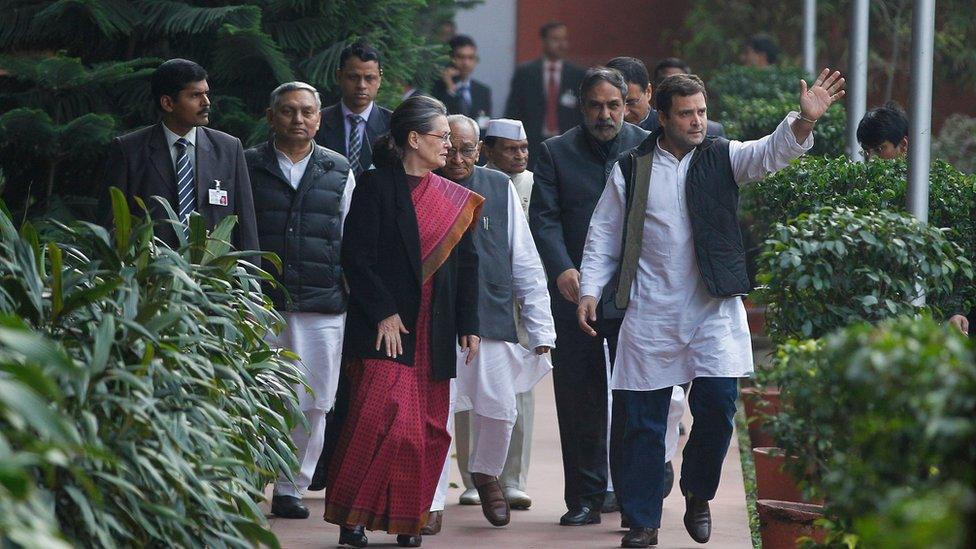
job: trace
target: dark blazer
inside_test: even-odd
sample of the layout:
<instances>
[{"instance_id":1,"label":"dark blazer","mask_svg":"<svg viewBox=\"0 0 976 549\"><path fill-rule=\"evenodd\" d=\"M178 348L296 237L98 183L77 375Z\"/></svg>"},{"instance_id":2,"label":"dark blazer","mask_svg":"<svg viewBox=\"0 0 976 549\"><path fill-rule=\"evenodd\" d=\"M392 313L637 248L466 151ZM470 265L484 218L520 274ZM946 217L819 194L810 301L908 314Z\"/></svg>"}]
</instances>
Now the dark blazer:
<instances>
[{"instance_id":1,"label":"dark blazer","mask_svg":"<svg viewBox=\"0 0 976 549\"><path fill-rule=\"evenodd\" d=\"M652 133L660 127L657 111L651 108L648 117L638 125L643 129ZM708 119L706 129L706 136L726 137L722 124Z\"/></svg>"},{"instance_id":2,"label":"dark blazer","mask_svg":"<svg viewBox=\"0 0 976 549\"><path fill-rule=\"evenodd\" d=\"M544 124L546 96L543 75L543 59L540 58L518 66L512 78L510 91L506 105L506 117L522 121L529 141L529 152L528 169L533 171L538 155L539 145L543 139L542 133ZM560 82L559 98L563 96L567 91L577 98L579 86L585 72L584 68L563 60ZM582 117L578 105L566 106L559 102L558 107L559 129L560 134L581 123Z\"/></svg>"},{"instance_id":3,"label":"dark blazer","mask_svg":"<svg viewBox=\"0 0 976 549\"><path fill-rule=\"evenodd\" d=\"M320 128L315 137L315 141L320 145L337 152L347 157L345 126L341 103L337 103L323 109ZM392 111L375 103L366 124L365 138L360 156L360 161L363 171L368 170L372 164L372 145L381 136L389 131Z\"/></svg>"},{"instance_id":4,"label":"dark blazer","mask_svg":"<svg viewBox=\"0 0 976 549\"><path fill-rule=\"evenodd\" d=\"M559 274L570 268L579 269L591 217L619 154L639 145L649 134L636 126L625 122L612 148L605 153L588 137L585 129L580 125L559 136L551 138L542 143L538 162L534 173L534 182L529 214L530 227L549 280L554 314L565 318L575 318L576 305L564 299L555 287L555 281Z\"/></svg>"},{"instance_id":5,"label":"dark blazer","mask_svg":"<svg viewBox=\"0 0 976 549\"><path fill-rule=\"evenodd\" d=\"M389 359L384 352L375 350L378 322L397 313L410 333L402 335L404 354L393 360L404 365L414 365L416 345L416 326L421 300L421 263L419 229L410 191L402 165L369 170L358 180L345 225L341 251L342 265L350 290L344 342L344 359ZM455 376L457 338L461 335L479 335L478 300L478 258L469 230L433 277L431 344L433 378L447 379Z\"/></svg>"},{"instance_id":6,"label":"dark blazer","mask_svg":"<svg viewBox=\"0 0 976 549\"><path fill-rule=\"evenodd\" d=\"M195 145L194 174L196 186L196 211L204 217L210 230L228 215L236 215L238 219L232 237L234 246L240 250L259 250L251 185L240 139L219 131L198 126ZM154 219L167 218L166 212L152 196L157 195L169 200L174 210L178 210L178 202L175 169L161 122L116 138L112 141L104 179L104 188L100 198L99 211L100 222L107 227L112 225L112 209L108 187L113 186L120 188L129 199L129 207L134 214L141 215L134 198L142 198ZM215 187L215 180L220 180L221 189L228 192L228 204L224 206L209 204L209 190ZM156 235L173 247L177 246L177 237L172 225L162 224L156 227Z\"/></svg>"},{"instance_id":7,"label":"dark blazer","mask_svg":"<svg viewBox=\"0 0 976 549\"><path fill-rule=\"evenodd\" d=\"M471 109L467 112L461 112L461 99L460 95L453 95L449 94L443 81L439 79L433 83L431 95L435 98L443 102L447 108L449 114L464 114L475 119L482 114L492 117L492 108L491 91L488 86L474 79L470 79Z\"/></svg>"}]
</instances>

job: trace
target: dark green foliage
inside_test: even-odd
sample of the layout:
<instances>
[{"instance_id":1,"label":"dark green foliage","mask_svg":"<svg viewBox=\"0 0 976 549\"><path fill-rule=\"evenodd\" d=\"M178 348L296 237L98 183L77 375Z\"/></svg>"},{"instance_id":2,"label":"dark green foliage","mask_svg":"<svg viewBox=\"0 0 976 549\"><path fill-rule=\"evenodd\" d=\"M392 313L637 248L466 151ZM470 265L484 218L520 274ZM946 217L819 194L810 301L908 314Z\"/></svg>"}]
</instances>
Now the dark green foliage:
<instances>
[{"instance_id":1,"label":"dark green foliage","mask_svg":"<svg viewBox=\"0 0 976 549\"><path fill-rule=\"evenodd\" d=\"M47 112L48 118L37 117L29 131L42 135L57 134L74 119L87 114L110 116L114 135L153 123L157 117L149 94L148 77L161 60L180 56L196 61L208 70L214 106L211 126L241 138L246 146L266 136L263 118L270 91L283 81L302 80L317 86L328 104L339 97L334 76L341 48L363 38L376 46L382 55L384 74L378 102L394 107L408 82L423 87L435 77L446 58L446 48L427 35L434 25L473 2L448 0L319 1L267 0L212 1L138 0L19 0L0 3L0 67L10 75L0 77L0 111L27 108ZM26 155L14 136L0 130L0 170L5 176L4 198L16 211L40 205L50 215L54 196L95 196L99 191L107 140L101 134L74 133L67 149L59 142L55 160L40 154ZM84 155L74 155L74 147L85 150Z\"/></svg>"},{"instance_id":2,"label":"dark green foliage","mask_svg":"<svg viewBox=\"0 0 976 549\"><path fill-rule=\"evenodd\" d=\"M925 296L928 308L940 319L962 309L960 302L972 292L973 264L963 256L961 248L947 238L942 230L918 222L913 216L884 211L855 210L836 206L800 216L789 224L775 226L759 260L759 298L767 304L767 330L774 340L782 341L793 337L818 338L831 331L861 320L876 321L895 316L916 313L920 308L913 303L919 296Z\"/></svg>"},{"instance_id":3,"label":"dark green foliage","mask_svg":"<svg viewBox=\"0 0 976 549\"><path fill-rule=\"evenodd\" d=\"M867 163L852 162L842 157L827 158L805 156L788 167L744 188L742 198L742 209L750 217L752 233L758 242L765 240L772 227L779 223L786 223L803 213L812 212L827 206L845 206L875 211L882 209L894 211L905 211L907 207L907 171L904 159L888 161L880 160ZM934 226L947 229L950 239L962 247L967 258L976 259L976 176L963 174L945 162L937 161L932 164L930 175L929 223Z\"/></svg>"},{"instance_id":4,"label":"dark green foliage","mask_svg":"<svg viewBox=\"0 0 976 549\"><path fill-rule=\"evenodd\" d=\"M970 547L974 530L972 521L976 479L976 362L971 344L960 334L928 317L904 316L876 325L859 323L815 341L794 342L780 347L773 370L765 375L765 382L780 386L782 411L769 422L780 446L797 459L786 461L795 476L806 479L811 493L826 497L826 515L833 518L838 540L845 532L866 535L864 547ZM911 543L909 537L891 538L896 531L935 543ZM940 504L933 502L936 496L949 498Z\"/></svg>"},{"instance_id":5,"label":"dark green foliage","mask_svg":"<svg viewBox=\"0 0 976 549\"><path fill-rule=\"evenodd\" d=\"M235 219L230 217L207 234L201 216L192 216L189 237L178 251L153 240L153 224L146 213L132 218L120 191L113 190L115 226L111 232L88 223L50 224L40 235L29 223L17 234L8 214L0 215L0 314L17 316L35 335L59 342L50 353L67 365L38 360L53 387L50 408L40 407L68 424L72 452L55 464L33 463L34 480L53 506L59 530L73 545L108 547L229 547L278 546L258 506L265 484L297 466L289 433L301 418L293 385L304 383L301 373L282 351L268 347L263 338L269 329L280 327L281 319L260 291L260 280L269 276L248 263L254 256L230 249L229 240ZM0 358L20 352L0 333ZM10 375L25 375L29 369L0 369L0 384ZM21 437L12 441L14 453L33 450ZM0 416L6 434L8 422L17 427L8 416Z\"/></svg>"},{"instance_id":6,"label":"dark green foliage","mask_svg":"<svg viewBox=\"0 0 976 549\"><path fill-rule=\"evenodd\" d=\"M711 98L720 102L733 97L740 99L770 99L780 97L785 95L793 97L794 103L798 103L799 87L799 79L806 79L809 85L813 80L800 67L785 66L776 66L765 68L748 67L734 64L729 64L709 77L706 83Z\"/></svg>"}]
</instances>

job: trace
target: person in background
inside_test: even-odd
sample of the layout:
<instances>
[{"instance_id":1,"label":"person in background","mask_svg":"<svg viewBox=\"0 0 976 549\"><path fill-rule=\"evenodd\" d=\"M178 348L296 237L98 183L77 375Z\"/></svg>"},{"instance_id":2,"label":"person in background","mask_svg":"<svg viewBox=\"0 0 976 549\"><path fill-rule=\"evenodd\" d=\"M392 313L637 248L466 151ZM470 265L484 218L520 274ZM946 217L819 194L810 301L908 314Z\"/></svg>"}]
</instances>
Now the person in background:
<instances>
[{"instance_id":1,"label":"person in background","mask_svg":"<svg viewBox=\"0 0 976 549\"><path fill-rule=\"evenodd\" d=\"M542 57L518 66L513 76L505 111L505 117L522 121L529 140L529 169L533 168L540 144L544 139L559 135L579 124L581 120L578 105L577 91L584 72L583 68L565 60L569 47L568 30L565 24L558 22L548 22L540 30L543 52Z\"/></svg>"},{"instance_id":2,"label":"person in background","mask_svg":"<svg viewBox=\"0 0 976 549\"><path fill-rule=\"evenodd\" d=\"M368 44L358 42L345 47L340 54L336 77L341 94L340 102L325 108L322 113L321 129L316 136L317 143L346 157L354 174L358 176L371 167L373 145L379 137L389 131L391 113L390 109L374 104L382 81L382 62L378 51Z\"/></svg>"},{"instance_id":3,"label":"person in background","mask_svg":"<svg viewBox=\"0 0 976 549\"><path fill-rule=\"evenodd\" d=\"M623 75L617 70L604 67L594 67L587 70L580 85L582 124L542 143L534 175L533 192L529 212L530 226L549 279L558 345L553 351L553 378L563 463L566 511L559 524L572 526L601 523L600 511L608 494L607 432L608 423L607 366L604 356L604 339L609 347L611 362L616 352L616 336L622 314L608 298L600 311L599 338L589 339L579 337L575 316L579 295L579 268L585 239L593 210L619 154L634 147L645 139L649 133L636 126L625 122L627 86Z\"/></svg>"},{"instance_id":4,"label":"person in background","mask_svg":"<svg viewBox=\"0 0 976 549\"><path fill-rule=\"evenodd\" d=\"M778 47L774 39L768 34L763 33L755 35L749 39L740 54L740 62L745 66L761 68L766 68L776 64L778 59Z\"/></svg>"},{"instance_id":5,"label":"person in background","mask_svg":"<svg viewBox=\"0 0 976 549\"><path fill-rule=\"evenodd\" d=\"M482 197L432 172L444 165L451 142L445 107L435 99L419 95L405 100L392 114L390 134L377 142L377 168L358 177L343 235L341 261L350 292L343 357L351 385L350 407L330 469L324 519L340 526L339 543L362 547L367 545L365 530L381 529L397 535L398 546L421 546L421 535L452 438L447 429L451 380L456 374L458 345L468 365L476 358L479 349L478 260L470 233L479 223Z\"/></svg>"},{"instance_id":6,"label":"person in background","mask_svg":"<svg viewBox=\"0 0 976 549\"><path fill-rule=\"evenodd\" d=\"M897 103L890 101L882 106L871 109L863 116L858 125L856 135L866 162L876 158L885 159L894 159L907 154L909 143L908 139L909 125L906 114Z\"/></svg>"},{"instance_id":7,"label":"person in background","mask_svg":"<svg viewBox=\"0 0 976 549\"><path fill-rule=\"evenodd\" d=\"M674 57L667 57L658 62L653 71L653 86L658 87L664 78L677 74L691 74L690 67L681 59Z\"/></svg>"},{"instance_id":8,"label":"person in background","mask_svg":"<svg viewBox=\"0 0 976 549\"><path fill-rule=\"evenodd\" d=\"M620 447L611 449L616 490L630 529L621 541L621 547L646 547L657 544L663 504L665 439L673 386L691 382L689 406L694 419L684 451L679 485L686 502L684 524L692 539L701 544L710 540L712 522L708 503L715 495L733 430L738 378L749 375L753 366L751 338L741 297L751 291L737 217L739 187L784 167L813 147L813 126L829 107L844 95L844 78L825 69L810 87L800 81L799 112L790 112L771 135L755 141L743 142L705 136L706 107L705 84L695 75L676 75L666 78L655 95L661 127L639 146L620 156L593 214L582 259L578 327L595 339L598 335L598 308L607 283L613 285L614 304L625 311L612 377L614 430L620 430Z\"/></svg>"},{"instance_id":9,"label":"person in background","mask_svg":"<svg viewBox=\"0 0 976 549\"><path fill-rule=\"evenodd\" d=\"M491 92L490 87L471 77L478 63L477 47L473 39L466 35L455 35L449 43L451 50L451 65L443 70L441 79L435 81L432 90L432 96L442 101L447 108L449 114L462 114L473 118L479 122L479 126L486 126L492 111Z\"/></svg>"},{"instance_id":10,"label":"person in background","mask_svg":"<svg viewBox=\"0 0 976 549\"><path fill-rule=\"evenodd\" d=\"M265 262L265 270L275 276L277 284L265 284L264 289L286 324L280 334L268 336L270 344L292 350L299 355L311 392L302 387L297 388L299 403L309 427L299 426L291 433L300 467L291 480L282 475L275 484L271 510L275 516L294 519L307 519L310 510L302 504L302 496L308 488L323 446L327 413L333 406L338 382L346 309L348 299L340 263L340 248L343 224L355 185L347 160L338 153L315 144L314 137L319 128L321 116L321 99L315 88L304 82L289 82L279 86L271 93L267 119L273 135L268 141L244 152L254 193L256 221L261 250L278 254L282 268L280 275L270 262Z\"/></svg>"}]
</instances>

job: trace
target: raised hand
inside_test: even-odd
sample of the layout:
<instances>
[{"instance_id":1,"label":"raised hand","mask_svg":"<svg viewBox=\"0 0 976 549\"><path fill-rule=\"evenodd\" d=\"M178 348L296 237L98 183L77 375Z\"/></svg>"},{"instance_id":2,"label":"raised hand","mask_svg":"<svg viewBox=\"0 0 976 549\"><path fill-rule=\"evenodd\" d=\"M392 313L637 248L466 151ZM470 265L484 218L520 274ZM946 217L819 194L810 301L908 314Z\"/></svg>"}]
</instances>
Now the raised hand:
<instances>
[{"instance_id":1,"label":"raised hand","mask_svg":"<svg viewBox=\"0 0 976 549\"><path fill-rule=\"evenodd\" d=\"M802 117L809 121L814 122L820 118L833 103L845 95L844 85L845 80L838 71L834 71L832 75L829 68L825 68L818 76L812 86L808 88L805 80L801 79L800 84L800 112Z\"/></svg>"}]
</instances>

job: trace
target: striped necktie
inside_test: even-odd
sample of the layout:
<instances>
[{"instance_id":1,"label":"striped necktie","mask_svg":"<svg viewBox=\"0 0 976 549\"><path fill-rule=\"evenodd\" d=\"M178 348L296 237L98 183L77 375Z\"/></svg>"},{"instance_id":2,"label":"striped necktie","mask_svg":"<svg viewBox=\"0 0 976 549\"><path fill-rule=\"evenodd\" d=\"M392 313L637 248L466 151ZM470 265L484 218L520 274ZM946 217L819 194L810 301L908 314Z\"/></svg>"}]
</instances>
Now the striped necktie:
<instances>
[{"instance_id":1,"label":"striped necktie","mask_svg":"<svg viewBox=\"0 0 976 549\"><path fill-rule=\"evenodd\" d=\"M348 158L351 169L354 175L359 175L362 170L360 164L360 159L362 144L361 132L359 128L362 121L362 117L356 114L349 114L348 119L350 123L350 132L348 150Z\"/></svg>"},{"instance_id":2,"label":"striped necktie","mask_svg":"<svg viewBox=\"0 0 976 549\"><path fill-rule=\"evenodd\" d=\"M186 139L181 137L176 141L175 145L177 149L176 175L178 196L178 219L184 223L184 230L187 235L189 231L188 224L188 220L190 213L194 212L195 193L194 184L193 167L189 157L188 150L189 143Z\"/></svg>"}]
</instances>

